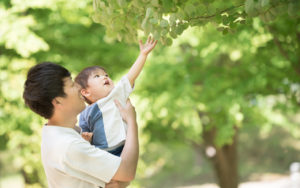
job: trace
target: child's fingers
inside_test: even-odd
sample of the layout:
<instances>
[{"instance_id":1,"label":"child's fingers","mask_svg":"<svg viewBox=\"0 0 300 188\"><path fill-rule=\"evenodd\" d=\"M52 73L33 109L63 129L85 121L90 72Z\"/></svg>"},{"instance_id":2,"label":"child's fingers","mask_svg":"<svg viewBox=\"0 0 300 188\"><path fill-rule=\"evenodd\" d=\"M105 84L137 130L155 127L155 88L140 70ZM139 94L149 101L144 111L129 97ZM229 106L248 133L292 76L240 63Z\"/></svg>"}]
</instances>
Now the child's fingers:
<instances>
[{"instance_id":1,"label":"child's fingers","mask_svg":"<svg viewBox=\"0 0 300 188\"><path fill-rule=\"evenodd\" d=\"M142 46L143 46L142 40L139 40L139 45Z\"/></svg>"},{"instance_id":2,"label":"child's fingers","mask_svg":"<svg viewBox=\"0 0 300 188\"><path fill-rule=\"evenodd\" d=\"M157 40L154 41L154 42L150 44L149 49L151 50L156 46L157 42Z\"/></svg>"},{"instance_id":3,"label":"child's fingers","mask_svg":"<svg viewBox=\"0 0 300 188\"><path fill-rule=\"evenodd\" d=\"M148 44L151 40L151 36L149 34L147 41Z\"/></svg>"},{"instance_id":4,"label":"child's fingers","mask_svg":"<svg viewBox=\"0 0 300 188\"><path fill-rule=\"evenodd\" d=\"M82 135L82 137L85 137L83 138L87 137L87 132L83 132Z\"/></svg>"},{"instance_id":5,"label":"child's fingers","mask_svg":"<svg viewBox=\"0 0 300 188\"><path fill-rule=\"evenodd\" d=\"M152 37L151 44L153 44L155 40L154 37L153 39Z\"/></svg>"},{"instance_id":6,"label":"child's fingers","mask_svg":"<svg viewBox=\"0 0 300 188\"><path fill-rule=\"evenodd\" d=\"M81 135L83 139L84 139L90 142L92 138L93 134L93 132L83 132Z\"/></svg>"}]
</instances>

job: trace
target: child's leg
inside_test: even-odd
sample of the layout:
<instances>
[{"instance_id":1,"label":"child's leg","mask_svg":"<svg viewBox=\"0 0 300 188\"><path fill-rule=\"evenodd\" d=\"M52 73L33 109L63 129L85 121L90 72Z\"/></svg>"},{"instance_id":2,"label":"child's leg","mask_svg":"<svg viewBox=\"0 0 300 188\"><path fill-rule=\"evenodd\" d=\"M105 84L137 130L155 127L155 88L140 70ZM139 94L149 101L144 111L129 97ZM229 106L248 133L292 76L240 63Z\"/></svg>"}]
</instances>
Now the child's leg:
<instances>
[{"instance_id":1,"label":"child's leg","mask_svg":"<svg viewBox=\"0 0 300 188\"><path fill-rule=\"evenodd\" d=\"M112 154L120 157L121 154L123 150L124 145L121 146L113 150L109 151L108 152Z\"/></svg>"}]
</instances>

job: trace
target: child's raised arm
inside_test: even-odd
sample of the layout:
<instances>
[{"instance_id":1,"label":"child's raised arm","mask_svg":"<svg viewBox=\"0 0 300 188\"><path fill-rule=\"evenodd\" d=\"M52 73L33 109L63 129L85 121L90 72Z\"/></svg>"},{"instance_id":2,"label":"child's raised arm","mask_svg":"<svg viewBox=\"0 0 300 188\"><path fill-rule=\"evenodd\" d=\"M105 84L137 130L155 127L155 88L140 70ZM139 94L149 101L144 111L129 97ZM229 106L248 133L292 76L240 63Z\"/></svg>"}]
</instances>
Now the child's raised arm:
<instances>
[{"instance_id":1,"label":"child's raised arm","mask_svg":"<svg viewBox=\"0 0 300 188\"><path fill-rule=\"evenodd\" d=\"M155 40L150 36L149 36L146 43L144 45L140 39L139 43L140 49L140 53L138 57L133 65L130 69L127 75L131 85L133 88L134 83L136 79L140 73L144 65L148 55L156 45L157 44L157 40Z\"/></svg>"}]
</instances>

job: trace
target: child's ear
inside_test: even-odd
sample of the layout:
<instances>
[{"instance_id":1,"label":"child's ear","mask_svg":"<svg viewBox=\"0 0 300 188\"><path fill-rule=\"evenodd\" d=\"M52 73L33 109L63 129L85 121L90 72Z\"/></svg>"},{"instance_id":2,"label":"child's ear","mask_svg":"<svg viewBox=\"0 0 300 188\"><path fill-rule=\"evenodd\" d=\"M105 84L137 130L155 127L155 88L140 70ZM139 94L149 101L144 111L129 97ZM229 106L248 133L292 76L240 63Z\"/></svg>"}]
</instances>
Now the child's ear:
<instances>
[{"instance_id":1,"label":"child's ear","mask_svg":"<svg viewBox=\"0 0 300 188\"><path fill-rule=\"evenodd\" d=\"M61 99L60 97L55 97L52 101L53 106L56 107L61 104L60 98Z\"/></svg>"},{"instance_id":2,"label":"child's ear","mask_svg":"<svg viewBox=\"0 0 300 188\"><path fill-rule=\"evenodd\" d=\"M90 92L86 89L81 89L81 91L80 91L82 96L87 97L91 96L90 95Z\"/></svg>"}]
</instances>

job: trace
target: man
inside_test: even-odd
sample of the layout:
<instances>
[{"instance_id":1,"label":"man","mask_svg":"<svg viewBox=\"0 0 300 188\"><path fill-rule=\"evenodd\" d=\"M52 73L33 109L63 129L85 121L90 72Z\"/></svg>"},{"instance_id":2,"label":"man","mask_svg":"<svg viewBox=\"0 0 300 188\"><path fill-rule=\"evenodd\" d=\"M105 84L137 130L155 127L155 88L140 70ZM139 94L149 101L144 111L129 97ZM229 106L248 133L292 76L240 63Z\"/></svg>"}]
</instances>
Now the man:
<instances>
[{"instance_id":1,"label":"man","mask_svg":"<svg viewBox=\"0 0 300 188\"><path fill-rule=\"evenodd\" d=\"M63 67L53 63L45 62L32 67L27 74L27 79L25 83L23 97L27 106L36 113L48 120L42 131L42 142L41 147L42 161L50 188L61 188L76 187L80 188L101 187L126 187L130 181L134 179L138 160L138 142L136 118L135 111L129 101L123 108L117 100L116 103L124 120L128 125L128 129L126 141L123 151L120 157L115 156L107 152L93 146L82 138L76 129L77 116L85 107L84 101L79 91L79 87L72 81L69 71Z\"/></svg>"}]
</instances>

